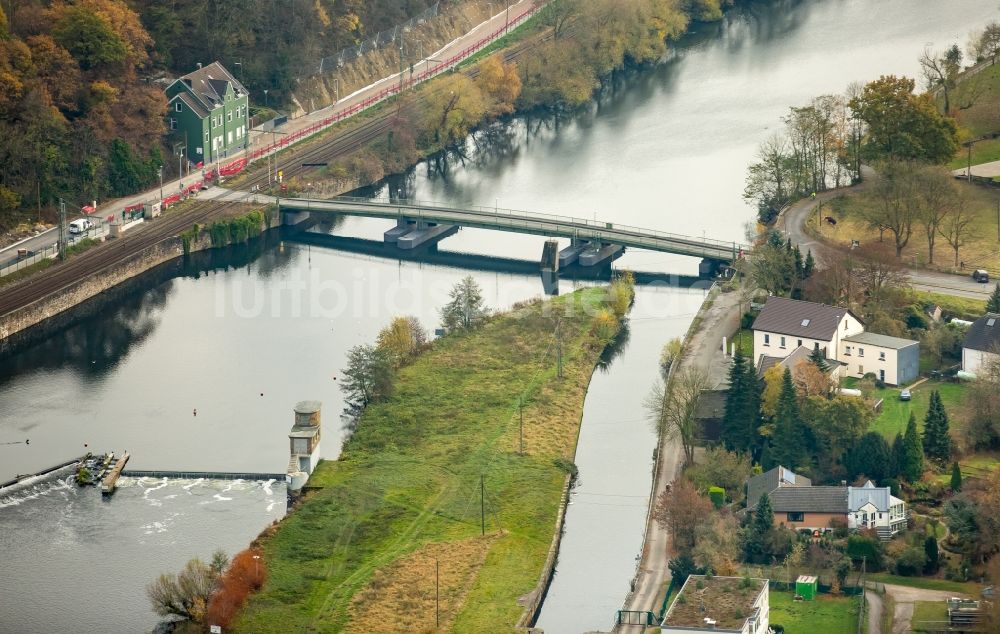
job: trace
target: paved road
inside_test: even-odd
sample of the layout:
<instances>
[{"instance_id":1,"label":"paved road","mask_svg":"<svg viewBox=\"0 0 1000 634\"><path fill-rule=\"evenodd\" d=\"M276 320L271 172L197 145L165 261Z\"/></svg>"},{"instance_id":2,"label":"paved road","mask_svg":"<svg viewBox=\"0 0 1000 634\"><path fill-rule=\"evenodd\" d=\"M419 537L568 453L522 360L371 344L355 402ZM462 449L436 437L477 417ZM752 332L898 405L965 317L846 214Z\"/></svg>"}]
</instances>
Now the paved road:
<instances>
[{"instance_id":1,"label":"paved road","mask_svg":"<svg viewBox=\"0 0 1000 634\"><path fill-rule=\"evenodd\" d=\"M721 352L722 339L729 336L738 329L739 321L739 297L737 292L718 295L710 308L704 312L701 326L686 343L687 351L678 369L682 371L688 367L698 367L709 373L713 387L717 388L726 382L730 362ZM627 610L658 612L663 598L663 591L669 583L671 576L668 568L670 539L668 532L651 517L647 529L645 542L634 591L626 603ZM653 500L657 500L669 484L680 475L683 460L681 444L675 439L665 438L660 447L660 468L655 485ZM643 631L642 626L622 626L616 631L634 633Z\"/></svg>"},{"instance_id":2,"label":"paved road","mask_svg":"<svg viewBox=\"0 0 1000 634\"><path fill-rule=\"evenodd\" d=\"M834 197L844 193L844 188L817 195L816 199L804 199L792 204L783 214L776 226L783 229L793 242L802 248L811 250L818 263L828 262L840 255L840 251L836 248L818 241L805 232L805 223L808 218L815 215L816 205L827 202ZM913 289L957 296L984 299L988 297L993 288L992 284L982 284L975 282L969 277L917 269L906 269ZM863 183L847 190L855 190L864 186Z\"/></svg>"},{"instance_id":3,"label":"paved road","mask_svg":"<svg viewBox=\"0 0 1000 634\"><path fill-rule=\"evenodd\" d=\"M428 59L446 60L456 55L506 24L508 15L512 18L544 3L544 0L520 0L510 5L509 11L503 10L437 51L429 55ZM395 73L340 99L338 103L293 119L279 128L282 133L287 134L306 128L342 111L347 110L382 90L394 81L399 82L399 73ZM165 195L176 193L200 178L201 171L199 170L183 178L166 181L161 185L141 193L118 199L100 201L97 215L103 218L128 206L156 201L161 198L161 191ZM0 250L0 267L11 260L16 260L16 248L28 248L38 251L57 242L56 229L50 229L25 241ZM251 129L251 148L271 143L272 134ZM80 216L77 210L69 209L69 221ZM219 162L223 164L239 158L238 154ZM209 165L204 168L209 170L215 166ZM504 7L496 2L494 6Z\"/></svg>"},{"instance_id":4,"label":"paved road","mask_svg":"<svg viewBox=\"0 0 1000 634\"><path fill-rule=\"evenodd\" d=\"M866 613L868 623L867 634L883 634L882 629L882 622L884 607L881 596L876 592L872 590L865 591L867 607Z\"/></svg>"}]
</instances>

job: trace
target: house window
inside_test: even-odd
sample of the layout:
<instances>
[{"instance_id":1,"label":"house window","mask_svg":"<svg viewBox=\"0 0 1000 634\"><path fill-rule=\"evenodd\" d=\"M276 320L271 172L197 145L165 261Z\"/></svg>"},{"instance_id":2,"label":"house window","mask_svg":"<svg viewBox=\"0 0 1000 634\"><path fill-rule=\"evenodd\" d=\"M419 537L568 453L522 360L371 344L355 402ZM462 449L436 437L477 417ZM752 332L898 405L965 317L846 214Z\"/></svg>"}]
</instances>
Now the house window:
<instances>
[{"instance_id":1,"label":"house window","mask_svg":"<svg viewBox=\"0 0 1000 634\"><path fill-rule=\"evenodd\" d=\"M182 110L182 105L179 101L175 103L175 111L177 112L181 112Z\"/></svg>"},{"instance_id":2,"label":"house window","mask_svg":"<svg viewBox=\"0 0 1000 634\"><path fill-rule=\"evenodd\" d=\"M804 521L804 513L800 512L788 512L787 515L787 522L800 522Z\"/></svg>"},{"instance_id":3,"label":"house window","mask_svg":"<svg viewBox=\"0 0 1000 634\"><path fill-rule=\"evenodd\" d=\"M863 376L864 374L863 365L859 364L858 367L858 374Z\"/></svg>"},{"instance_id":4,"label":"house window","mask_svg":"<svg viewBox=\"0 0 1000 634\"><path fill-rule=\"evenodd\" d=\"M770 341L769 334L764 333L763 340L765 346L769 346L770 345Z\"/></svg>"},{"instance_id":5,"label":"house window","mask_svg":"<svg viewBox=\"0 0 1000 634\"><path fill-rule=\"evenodd\" d=\"M884 361L885 361L886 357L886 353L884 352L880 352L879 355L879 360Z\"/></svg>"},{"instance_id":6,"label":"house window","mask_svg":"<svg viewBox=\"0 0 1000 634\"><path fill-rule=\"evenodd\" d=\"M802 341L800 338L799 340L799 344L801 347L802 343Z\"/></svg>"},{"instance_id":7,"label":"house window","mask_svg":"<svg viewBox=\"0 0 1000 634\"><path fill-rule=\"evenodd\" d=\"M169 129L172 130L176 130L177 128L177 120L174 118L169 118Z\"/></svg>"},{"instance_id":8,"label":"house window","mask_svg":"<svg viewBox=\"0 0 1000 634\"><path fill-rule=\"evenodd\" d=\"M864 357L864 349L861 347L859 347L858 350L858 356L860 357Z\"/></svg>"},{"instance_id":9,"label":"house window","mask_svg":"<svg viewBox=\"0 0 1000 634\"><path fill-rule=\"evenodd\" d=\"M233 118L233 113L231 110L227 115L227 120L228 122L232 122Z\"/></svg>"},{"instance_id":10,"label":"house window","mask_svg":"<svg viewBox=\"0 0 1000 634\"><path fill-rule=\"evenodd\" d=\"M780 338L780 346L781 348L785 348L785 344L786 344L784 335L781 337Z\"/></svg>"},{"instance_id":11,"label":"house window","mask_svg":"<svg viewBox=\"0 0 1000 634\"><path fill-rule=\"evenodd\" d=\"M819 346L818 342L814 342L814 350L817 351L819 350Z\"/></svg>"},{"instance_id":12,"label":"house window","mask_svg":"<svg viewBox=\"0 0 1000 634\"><path fill-rule=\"evenodd\" d=\"M851 356L852 354L852 347L850 346L845 346L845 350L844 352L845 356Z\"/></svg>"}]
</instances>

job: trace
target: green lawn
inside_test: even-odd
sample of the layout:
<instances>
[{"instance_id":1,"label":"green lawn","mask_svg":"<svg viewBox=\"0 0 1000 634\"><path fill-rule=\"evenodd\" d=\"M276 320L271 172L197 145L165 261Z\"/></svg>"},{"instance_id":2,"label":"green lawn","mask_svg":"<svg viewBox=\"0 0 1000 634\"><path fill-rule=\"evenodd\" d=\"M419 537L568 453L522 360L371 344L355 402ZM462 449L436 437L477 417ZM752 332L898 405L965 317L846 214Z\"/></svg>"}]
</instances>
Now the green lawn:
<instances>
[{"instance_id":1,"label":"green lawn","mask_svg":"<svg viewBox=\"0 0 1000 634\"><path fill-rule=\"evenodd\" d=\"M983 315L985 311L985 300L919 291L913 291L914 302L919 304L934 303L939 305L944 313L957 317L973 321Z\"/></svg>"},{"instance_id":2,"label":"green lawn","mask_svg":"<svg viewBox=\"0 0 1000 634\"><path fill-rule=\"evenodd\" d=\"M960 469L964 480L971 478L985 478L995 471L1000 463L1000 456L993 453L979 453L971 455L965 457L959 461ZM949 469L935 477L935 480L941 484L948 485L951 480L951 470Z\"/></svg>"},{"instance_id":3,"label":"green lawn","mask_svg":"<svg viewBox=\"0 0 1000 634\"><path fill-rule=\"evenodd\" d=\"M819 594L815 601L793 601L793 593L771 590L769 597L770 601L770 612L769 621L771 625L778 624L784 626L786 634L856 634L858 626L858 604L861 597L849 597Z\"/></svg>"},{"instance_id":4,"label":"green lawn","mask_svg":"<svg viewBox=\"0 0 1000 634\"><path fill-rule=\"evenodd\" d=\"M870 429L883 434L891 442L897 433L904 433L911 411L916 414L918 429L923 430L923 420L926 415L931 391L939 390L945 408L949 415L949 421L953 427L958 423L956 415L962 406L967 384L946 382L932 380L921 384L911 391L913 398L909 401L900 401L900 388L887 388L876 391L876 398L883 398L882 412L872 424Z\"/></svg>"},{"instance_id":5,"label":"green lawn","mask_svg":"<svg viewBox=\"0 0 1000 634\"><path fill-rule=\"evenodd\" d=\"M923 623L935 623L939 625L948 621L947 609L947 605L945 601L918 601L914 603L914 610L911 623L914 632L921 632L927 631L919 626Z\"/></svg>"},{"instance_id":6,"label":"green lawn","mask_svg":"<svg viewBox=\"0 0 1000 634\"><path fill-rule=\"evenodd\" d=\"M935 590L968 595L974 597L978 596L982 587L978 584L970 582L961 582L919 577L905 577L882 573L868 574L868 581L931 590Z\"/></svg>"},{"instance_id":7,"label":"green lawn","mask_svg":"<svg viewBox=\"0 0 1000 634\"><path fill-rule=\"evenodd\" d=\"M592 288L529 306L470 333L444 337L401 371L391 400L368 408L338 461L322 461L308 484L318 488L262 542L269 576L263 591L253 597L235 626L244 632L305 632L370 631L381 629L371 619L395 631L432 631L434 627L434 561L441 557L442 628L462 632L510 631L523 611L517 599L534 589L552 540L565 471L554 460L573 455L584 396L601 348L590 333L590 313L605 300L605 290ZM564 378L556 380L552 322L554 313L559 315L563 337ZM525 395L524 428L526 455L518 455L518 399ZM484 485L486 537L480 538L481 478Z\"/></svg>"},{"instance_id":8,"label":"green lawn","mask_svg":"<svg viewBox=\"0 0 1000 634\"><path fill-rule=\"evenodd\" d=\"M756 366L756 362L753 351L753 331L748 329L741 329L735 334L733 339L736 343L737 347L742 351L743 355L752 360Z\"/></svg>"}]
</instances>

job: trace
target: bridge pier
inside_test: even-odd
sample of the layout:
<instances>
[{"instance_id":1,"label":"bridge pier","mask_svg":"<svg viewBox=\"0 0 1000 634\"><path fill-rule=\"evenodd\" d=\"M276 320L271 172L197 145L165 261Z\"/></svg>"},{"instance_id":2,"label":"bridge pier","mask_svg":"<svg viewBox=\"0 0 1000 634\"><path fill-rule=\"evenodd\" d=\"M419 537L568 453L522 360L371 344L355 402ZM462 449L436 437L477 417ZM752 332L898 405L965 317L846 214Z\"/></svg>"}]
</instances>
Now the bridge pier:
<instances>
[{"instance_id":1,"label":"bridge pier","mask_svg":"<svg viewBox=\"0 0 1000 634\"><path fill-rule=\"evenodd\" d=\"M424 221L414 221L407 219L399 219L396 226L386 231L383 236L384 242L388 244L395 244L399 249L410 250L426 244L435 244L445 238L458 232L457 225L428 223Z\"/></svg>"},{"instance_id":2,"label":"bridge pier","mask_svg":"<svg viewBox=\"0 0 1000 634\"><path fill-rule=\"evenodd\" d=\"M560 257L557 240L547 240L544 245L540 265L543 287L543 291L546 295L553 296L558 295L559 289L559 271Z\"/></svg>"},{"instance_id":3,"label":"bridge pier","mask_svg":"<svg viewBox=\"0 0 1000 634\"><path fill-rule=\"evenodd\" d=\"M714 278L718 275L720 271L727 263L721 261L708 258L703 258L699 264L699 277L704 278Z\"/></svg>"},{"instance_id":4,"label":"bridge pier","mask_svg":"<svg viewBox=\"0 0 1000 634\"><path fill-rule=\"evenodd\" d=\"M623 246L610 244L605 246L600 243L593 243L590 247L578 256L578 265L586 267L596 266L617 259L623 255L625 250Z\"/></svg>"}]
</instances>

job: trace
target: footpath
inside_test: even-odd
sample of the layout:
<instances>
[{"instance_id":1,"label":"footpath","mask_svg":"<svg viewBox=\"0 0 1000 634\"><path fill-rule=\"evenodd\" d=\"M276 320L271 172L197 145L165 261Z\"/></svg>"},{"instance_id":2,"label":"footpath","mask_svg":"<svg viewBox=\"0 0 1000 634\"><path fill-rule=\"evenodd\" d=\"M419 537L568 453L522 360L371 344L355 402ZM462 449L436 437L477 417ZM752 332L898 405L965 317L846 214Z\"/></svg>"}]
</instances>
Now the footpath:
<instances>
[{"instance_id":1,"label":"footpath","mask_svg":"<svg viewBox=\"0 0 1000 634\"><path fill-rule=\"evenodd\" d=\"M739 329L739 292L722 293L717 287L713 288L695 319L700 321L684 345L684 353L677 367L677 373L693 367L707 371L713 389L718 389L727 384L730 359L722 350L722 342ZM668 531L659 524L651 511L648 517L643 549L632 591L623 605L623 610L652 612L658 614L671 577L668 565L670 558L670 537ZM658 454L658 468L649 503L653 509L661 496L679 475L683 466L683 452L679 439L665 433L661 439ZM616 632L643 632L644 625L619 625Z\"/></svg>"}]
</instances>

